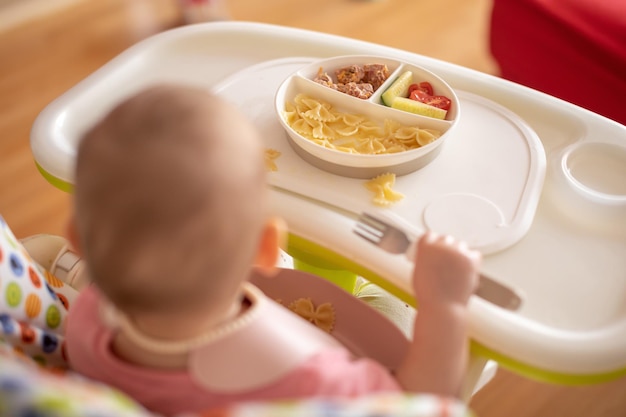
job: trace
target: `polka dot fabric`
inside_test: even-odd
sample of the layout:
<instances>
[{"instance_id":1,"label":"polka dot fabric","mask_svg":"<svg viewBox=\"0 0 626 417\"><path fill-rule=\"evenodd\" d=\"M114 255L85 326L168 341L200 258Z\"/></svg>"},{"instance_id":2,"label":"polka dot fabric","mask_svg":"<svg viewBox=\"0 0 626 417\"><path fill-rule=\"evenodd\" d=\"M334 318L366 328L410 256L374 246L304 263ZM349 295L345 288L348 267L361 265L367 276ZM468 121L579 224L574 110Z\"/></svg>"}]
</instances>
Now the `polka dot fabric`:
<instances>
[{"instance_id":1,"label":"polka dot fabric","mask_svg":"<svg viewBox=\"0 0 626 417\"><path fill-rule=\"evenodd\" d=\"M4 220L0 216L0 337L11 345L16 351L31 357L44 366L65 368L66 364L63 348L65 320L69 306L76 295L76 291L37 265L15 237Z\"/></svg>"},{"instance_id":2,"label":"polka dot fabric","mask_svg":"<svg viewBox=\"0 0 626 417\"><path fill-rule=\"evenodd\" d=\"M104 385L93 382L71 372L51 372L36 365L31 358L22 355L7 344L0 341L0 417L159 417L151 414L125 395Z\"/></svg>"}]
</instances>

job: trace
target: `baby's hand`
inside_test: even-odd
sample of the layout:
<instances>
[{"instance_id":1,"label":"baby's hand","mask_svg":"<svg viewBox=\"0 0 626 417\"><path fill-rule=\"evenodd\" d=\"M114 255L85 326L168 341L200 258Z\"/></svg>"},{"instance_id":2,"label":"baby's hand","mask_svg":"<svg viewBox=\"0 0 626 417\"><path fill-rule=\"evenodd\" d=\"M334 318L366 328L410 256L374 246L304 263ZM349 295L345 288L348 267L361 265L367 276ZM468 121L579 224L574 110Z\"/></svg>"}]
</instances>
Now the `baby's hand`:
<instances>
[{"instance_id":1,"label":"baby's hand","mask_svg":"<svg viewBox=\"0 0 626 417\"><path fill-rule=\"evenodd\" d=\"M428 231L417 243L414 272L413 276L414 288L420 307L427 305L461 304L465 305L477 286L481 256L479 252L468 248L465 242L458 241L450 236L441 236Z\"/></svg>"}]
</instances>

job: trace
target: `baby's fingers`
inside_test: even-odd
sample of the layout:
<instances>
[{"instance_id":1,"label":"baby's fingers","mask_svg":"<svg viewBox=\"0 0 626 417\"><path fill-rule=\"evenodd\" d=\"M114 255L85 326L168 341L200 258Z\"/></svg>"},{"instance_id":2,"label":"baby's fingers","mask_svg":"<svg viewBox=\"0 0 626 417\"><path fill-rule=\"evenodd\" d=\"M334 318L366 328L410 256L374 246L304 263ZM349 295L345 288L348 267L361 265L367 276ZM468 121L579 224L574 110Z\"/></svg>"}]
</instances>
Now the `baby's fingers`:
<instances>
[{"instance_id":1,"label":"baby's fingers","mask_svg":"<svg viewBox=\"0 0 626 417\"><path fill-rule=\"evenodd\" d=\"M481 260L481 255L479 251L471 249L466 241L456 239L456 238L450 235L441 235L432 231L429 231L424 234L420 240L420 246L424 247L427 246L443 248L448 248L461 253L469 258L473 260Z\"/></svg>"},{"instance_id":2,"label":"baby's fingers","mask_svg":"<svg viewBox=\"0 0 626 417\"><path fill-rule=\"evenodd\" d=\"M418 248L422 262L432 265L439 264L449 270L456 270L457 273L466 273L477 272L481 262L482 256L480 252L470 248L467 242L457 239L450 235L441 235L429 230L420 240Z\"/></svg>"}]
</instances>

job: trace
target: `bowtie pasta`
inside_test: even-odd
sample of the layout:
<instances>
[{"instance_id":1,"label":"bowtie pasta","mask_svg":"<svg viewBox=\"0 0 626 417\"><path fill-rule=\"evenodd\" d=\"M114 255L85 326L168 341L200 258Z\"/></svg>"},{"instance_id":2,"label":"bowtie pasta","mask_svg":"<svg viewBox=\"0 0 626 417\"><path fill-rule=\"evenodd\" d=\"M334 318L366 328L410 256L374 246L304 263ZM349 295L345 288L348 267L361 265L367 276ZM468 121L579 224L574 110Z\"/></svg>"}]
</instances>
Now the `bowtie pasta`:
<instances>
[{"instance_id":1,"label":"bowtie pasta","mask_svg":"<svg viewBox=\"0 0 626 417\"><path fill-rule=\"evenodd\" d=\"M371 120L361 115L342 112L335 109L331 104L304 94L298 94L292 102L287 102L285 107L284 116L285 121L291 128L302 136L324 147L348 153L373 155L402 152L418 148L434 141L440 137L442 133L437 130L406 126L392 120L387 119L382 124Z\"/></svg>"},{"instance_id":2,"label":"bowtie pasta","mask_svg":"<svg viewBox=\"0 0 626 417\"><path fill-rule=\"evenodd\" d=\"M269 148L265 150L264 155L265 165L267 170L271 172L273 172L278 171L278 167L276 163L276 159L281 156L281 152L274 149Z\"/></svg>"},{"instance_id":3,"label":"bowtie pasta","mask_svg":"<svg viewBox=\"0 0 626 417\"><path fill-rule=\"evenodd\" d=\"M384 207L388 207L404 198L404 194L394 190L393 187L395 183L395 174L387 173L378 176L366 182L365 187L374 193L372 202L376 205Z\"/></svg>"}]
</instances>

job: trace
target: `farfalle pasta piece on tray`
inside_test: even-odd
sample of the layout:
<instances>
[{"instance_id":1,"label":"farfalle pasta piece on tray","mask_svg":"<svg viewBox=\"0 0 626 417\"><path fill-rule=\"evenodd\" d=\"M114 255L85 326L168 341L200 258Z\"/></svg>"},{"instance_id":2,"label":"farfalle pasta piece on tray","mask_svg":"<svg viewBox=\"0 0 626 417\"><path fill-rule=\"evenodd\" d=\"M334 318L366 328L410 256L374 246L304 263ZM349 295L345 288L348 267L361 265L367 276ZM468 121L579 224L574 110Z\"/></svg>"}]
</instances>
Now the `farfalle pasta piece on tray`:
<instances>
[{"instance_id":1,"label":"farfalle pasta piece on tray","mask_svg":"<svg viewBox=\"0 0 626 417\"><path fill-rule=\"evenodd\" d=\"M373 203L379 206L383 206L384 207L389 206L403 199L405 195L395 190L392 188L395 183L395 174L388 173L386 174L382 174L366 182L365 187L370 191L374 192Z\"/></svg>"},{"instance_id":2,"label":"farfalle pasta piece on tray","mask_svg":"<svg viewBox=\"0 0 626 417\"><path fill-rule=\"evenodd\" d=\"M266 169L273 172L278 170L277 164L276 164L275 160L279 157L281 156L281 152L270 148L271 149L266 149L264 153L265 163Z\"/></svg>"}]
</instances>

